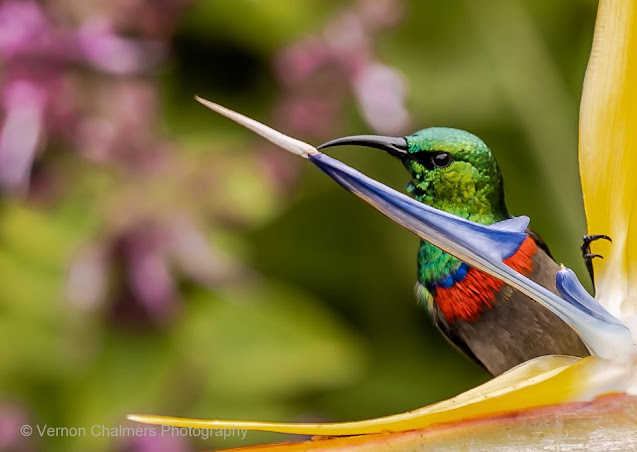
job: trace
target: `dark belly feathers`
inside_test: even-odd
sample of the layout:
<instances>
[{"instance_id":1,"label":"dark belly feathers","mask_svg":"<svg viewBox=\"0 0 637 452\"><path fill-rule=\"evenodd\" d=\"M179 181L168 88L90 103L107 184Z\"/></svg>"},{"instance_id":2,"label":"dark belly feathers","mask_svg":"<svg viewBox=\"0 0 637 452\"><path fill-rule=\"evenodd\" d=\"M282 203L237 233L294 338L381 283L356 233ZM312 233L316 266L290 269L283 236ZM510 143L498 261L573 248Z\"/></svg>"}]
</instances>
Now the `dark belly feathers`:
<instances>
[{"instance_id":1,"label":"dark belly feathers","mask_svg":"<svg viewBox=\"0 0 637 452\"><path fill-rule=\"evenodd\" d=\"M495 302L491 308L484 310L476 321L466 321L458 319L449 322L434 302L434 321L446 337L463 352L483 366L493 375L497 375L515 366L538 356L558 354L584 357L589 355L587 348L572 329L552 313L520 292L506 285L495 295ZM546 252L542 242L538 240L537 252L533 257L533 269L528 277L543 286L555 292L555 275L559 271L559 267Z\"/></svg>"}]
</instances>

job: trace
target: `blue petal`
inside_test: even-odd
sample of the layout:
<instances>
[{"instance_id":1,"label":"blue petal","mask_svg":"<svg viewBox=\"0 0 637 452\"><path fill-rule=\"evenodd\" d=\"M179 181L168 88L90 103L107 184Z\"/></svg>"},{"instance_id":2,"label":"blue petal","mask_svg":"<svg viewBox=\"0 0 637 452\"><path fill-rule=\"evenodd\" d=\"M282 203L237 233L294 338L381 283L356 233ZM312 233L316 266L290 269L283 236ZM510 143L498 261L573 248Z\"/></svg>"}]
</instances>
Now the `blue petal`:
<instances>
[{"instance_id":1,"label":"blue petal","mask_svg":"<svg viewBox=\"0 0 637 452\"><path fill-rule=\"evenodd\" d=\"M610 359L621 359L633 352L634 346L630 332L624 325L601 314L580 298L579 293L572 290L568 292L576 302L565 300L504 264L503 260L515 253L526 237L523 231L528 223L528 218L524 217L507 220L491 226L484 226L449 214L418 202L370 178L340 162L325 155L319 153L308 157L320 169L341 185L396 222L420 237L470 265L479 269L505 282L536 301L559 317L576 331L593 355Z\"/></svg>"},{"instance_id":2,"label":"blue petal","mask_svg":"<svg viewBox=\"0 0 637 452\"><path fill-rule=\"evenodd\" d=\"M421 203L366 176L341 162L323 154L318 154L309 157L319 168L345 188L354 193L395 221L418 235L422 233L439 235L442 240L456 242L458 237L464 237L463 245L470 248L472 252L499 261L507 258L514 254L528 235L523 232L528 224L528 217L513 218L488 226L463 219ZM451 242L448 246L454 246Z\"/></svg>"},{"instance_id":3,"label":"blue petal","mask_svg":"<svg viewBox=\"0 0 637 452\"><path fill-rule=\"evenodd\" d=\"M564 267L557 273L556 280L556 286L561 295L565 300L598 319L609 323L622 324L618 319L613 316L600 304L591 296L581 284L574 272L568 268Z\"/></svg>"},{"instance_id":4,"label":"blue petal","mask_svg":"<svg viewBox=\"0 0 637 452\"><path fill-rule=\"evenodd\" d=\"M515 232L524 232L528 227L530 221L528 217L524 216L520 216L518 217L514 217L494 224L490 226L491 229L495 229L504 231Z\"/></svg>"}]
</instances>

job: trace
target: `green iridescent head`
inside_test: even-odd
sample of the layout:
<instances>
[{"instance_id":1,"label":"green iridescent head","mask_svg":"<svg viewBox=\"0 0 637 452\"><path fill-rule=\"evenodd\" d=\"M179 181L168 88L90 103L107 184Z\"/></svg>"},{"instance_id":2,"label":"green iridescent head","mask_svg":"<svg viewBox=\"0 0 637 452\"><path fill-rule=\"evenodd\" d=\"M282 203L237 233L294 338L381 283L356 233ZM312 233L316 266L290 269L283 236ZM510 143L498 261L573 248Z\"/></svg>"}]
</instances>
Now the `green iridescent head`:
<instances>
[{"instance_id":1,"label":"green iridescent head","mask_svg":"<svg viewBox=\"0 0 637 452\"><path fill-rule=\"evenodd\" d=\"M503 181L496 161L487 145L480 139L471 133L456 129L435 127L422 130L406 137L361 136L347 137L331 141L318 148L350 144L356 144L381 149L400 159L409 172L412 179L408 186L408 191L418 200L434 207L477 222L488 224L508 218L508 213L504 202Z\"/></svg>"}]
</instances>

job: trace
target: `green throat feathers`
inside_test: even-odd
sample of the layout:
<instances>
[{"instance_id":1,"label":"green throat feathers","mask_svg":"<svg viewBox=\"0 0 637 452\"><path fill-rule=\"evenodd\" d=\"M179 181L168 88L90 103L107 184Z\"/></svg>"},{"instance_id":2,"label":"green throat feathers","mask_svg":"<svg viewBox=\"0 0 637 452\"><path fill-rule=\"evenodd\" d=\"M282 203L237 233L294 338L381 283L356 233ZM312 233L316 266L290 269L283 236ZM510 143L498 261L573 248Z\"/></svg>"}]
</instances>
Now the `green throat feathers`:
<instances>
[{"instance_id":1,"label":"green throat feathers","mask_svg":"<svg viewBox=\"0 0 637 452\"><path fill-rule=\"evenodd\" d=\"M406 137L408 148L408 155L400 159L411 175L412 180L407 187L408 192L418 201L460 217L483 224L490 224L510 218L504 200L503 180L496 162L490 150L483 141L474 135L462 130L447 128L428 128ZM429 289L459 270L462 264L460 260L421 240L418 256L418 279L417 294L420 302L429 307L433 301Z\"/></svg>"}]
</instances>

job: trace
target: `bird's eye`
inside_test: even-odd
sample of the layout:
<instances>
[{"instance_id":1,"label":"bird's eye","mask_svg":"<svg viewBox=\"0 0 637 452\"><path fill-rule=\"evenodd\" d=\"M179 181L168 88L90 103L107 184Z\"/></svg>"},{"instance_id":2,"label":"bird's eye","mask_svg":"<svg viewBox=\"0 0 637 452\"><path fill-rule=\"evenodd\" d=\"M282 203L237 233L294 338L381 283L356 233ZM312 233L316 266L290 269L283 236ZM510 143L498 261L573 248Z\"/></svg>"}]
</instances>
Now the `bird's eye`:
<instances>
[{"instance_id":1,"label":"bird's eye","mask_svg":"<svg viewBox=\"0 0 637 452\"><path fill-rule=\"evenodd\" d=\"M448 166L452 163L453 160L449 153L443 152L441 152L436 154L431 157L431 162L435 168L444 168Z\"/></svg>"}]
</instances>

